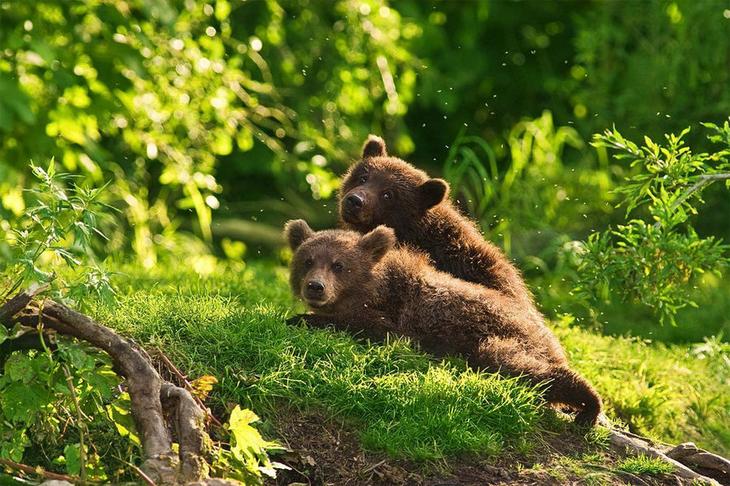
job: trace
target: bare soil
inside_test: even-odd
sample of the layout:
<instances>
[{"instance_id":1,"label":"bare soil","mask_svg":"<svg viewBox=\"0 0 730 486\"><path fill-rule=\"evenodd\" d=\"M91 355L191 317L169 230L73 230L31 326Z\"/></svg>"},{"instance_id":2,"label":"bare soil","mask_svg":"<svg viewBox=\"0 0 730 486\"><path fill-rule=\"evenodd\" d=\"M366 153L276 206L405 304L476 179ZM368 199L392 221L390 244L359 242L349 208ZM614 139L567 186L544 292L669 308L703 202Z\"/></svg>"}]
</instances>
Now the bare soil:
<instances>
[{"instance_id":1,"label":"bare soil","mask_svg":"<svg viewBox=\"0 0 730 486\"><path fill-rule=\"evenodd\" d=\"M278 440L291 451L274 459L291 467L291 471L280 471L277 480L268 484L295 486L310 485L410 485L437 486L498 485L565 485L594 484L681 485L685 483L673 475L635 475L614 470L616 465L624 456L621 451L590 444L579 434L572 432L551 435L535 446L530 454L512 454L499 458L461 457L435 464L425 464L393 459L383 454L365 451L361 448L355 430L346 423L327 419L317 414L293 413L285 417L278 416L275 421Z\"/></svg>"}]
</instances>

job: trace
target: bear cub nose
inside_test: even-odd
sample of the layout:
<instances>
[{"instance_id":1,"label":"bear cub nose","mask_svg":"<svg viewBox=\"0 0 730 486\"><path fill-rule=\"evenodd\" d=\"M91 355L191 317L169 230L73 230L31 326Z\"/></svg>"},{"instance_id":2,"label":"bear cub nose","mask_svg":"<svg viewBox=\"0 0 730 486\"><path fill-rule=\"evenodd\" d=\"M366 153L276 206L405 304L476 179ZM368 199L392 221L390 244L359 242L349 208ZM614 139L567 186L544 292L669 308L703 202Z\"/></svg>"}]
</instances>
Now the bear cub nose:
<instances>
[{"instance_id":1,"label":"bear cub nose","mask_svg":"<svg viewBox=\"0 0 730 486\"><path fill-rule=\"evenodd\" d=\"M307 283L307 294L314 296L321 296L324 291L324 286L320 281L312 280Z\"/></svg>"},{"instance_id":2,"label":"bear cub nose","mask_svg":"<svg viewBox=\"0 0 730 486\"><path fill-rule=\"evenodd\" d=\"M352 194L346 197L346 202L347 208L351 210L357 210L362 208L364 202L362 198L356 194Z\"/></svg>"}]
</instances>

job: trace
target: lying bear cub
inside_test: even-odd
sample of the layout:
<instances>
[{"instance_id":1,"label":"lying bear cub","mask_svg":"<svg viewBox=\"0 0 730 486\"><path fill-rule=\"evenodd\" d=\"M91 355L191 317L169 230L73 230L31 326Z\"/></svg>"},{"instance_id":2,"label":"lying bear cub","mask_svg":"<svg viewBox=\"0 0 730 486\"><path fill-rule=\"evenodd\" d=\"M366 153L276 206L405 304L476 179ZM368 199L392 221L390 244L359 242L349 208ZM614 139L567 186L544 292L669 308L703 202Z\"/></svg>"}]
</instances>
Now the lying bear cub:
<instances>
[{"instance_id":1,"label":"lying bear cub","mask_svg":"<svg viewBox=\"0 0 730 486\"><path fill-rule=\"evenodd\" d=\"M394 229L399 242L411 245L428 253L436 268L449 273L458 278L499 290L533 307L532 298L518 271L496 246L484 240L474 223L459 212L447 197L449 186L444 180L431 178L425 173L402 160L388 155L385 143L381 138L370 135L364 145L361 160L354 164L343 177L339 197L339 213L344 227L363 233L383 224Z\"/></svg>"},{"instance_id":2,"label":"lying bear cub","mask_svg":"<svg viewBox=\"0 0 730 486\"><path fill-rule=\"evenodd\" d=\"M435 355L459 354L466 358L471 367L521 376L534 383L546 382L547 402L564 404L577 411L576 422L593 426L601 410L601 399L585 379L569 369L566 357L558 341L538 316L501 292L455 278L432 267L426 255L404 247L395 248L395 234L391 228L379 226L364 235L352 231L340 230L313 231L304 220L287 222L285 235L294 253L291 265L290 281L293 292L305 301L313 313L294 317L290 322L304 321L315 327L333 327L380 340L388 333L407 336L419 343L422 349Z\"/></svg>"}]
</instances>

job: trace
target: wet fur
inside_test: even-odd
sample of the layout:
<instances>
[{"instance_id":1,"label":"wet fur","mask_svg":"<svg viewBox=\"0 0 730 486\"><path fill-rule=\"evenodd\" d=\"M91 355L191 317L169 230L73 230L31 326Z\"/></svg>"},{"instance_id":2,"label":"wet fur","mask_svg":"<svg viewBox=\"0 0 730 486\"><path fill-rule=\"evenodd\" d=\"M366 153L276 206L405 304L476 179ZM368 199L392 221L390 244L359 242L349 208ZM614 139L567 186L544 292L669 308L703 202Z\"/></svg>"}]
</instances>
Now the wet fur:
<instances>
[{"instance_id":1,"label":"wet fur","mask_svg":"<svg viewBox=\"0 0 730 486\"><path fill-rule=\"evenodd\" d=\"M395 243L395 235L391 229L382 226L363 236L353 231L331 230L313 233L296 247L291 267L291 286L296 295L302 297L302 290L311 277L324 281L328 301L326 305L312 309L313 314L298 316L314 326L335 328L379 339L390 333L407 336L419 343L422 349L437 356L457 354L465 357L472 367L525 378L532 383L546 383L545 394L547 402L564 404L578 411L575 422L592 425L601 411L601 399L587 381L570 369L564 352L557 339L544 324L541 316L530 308L516 303L515 299L502 292L458 279L433 267L426 255L403 246L389 250ZM306 223L300 220L288 224L285 232L301 234ZM334 261L344 265L339 273L332 270ZM362 244L369 237L371 245ZM314 261L310 267L304 261Z\"/></svg>"}]
</instances>

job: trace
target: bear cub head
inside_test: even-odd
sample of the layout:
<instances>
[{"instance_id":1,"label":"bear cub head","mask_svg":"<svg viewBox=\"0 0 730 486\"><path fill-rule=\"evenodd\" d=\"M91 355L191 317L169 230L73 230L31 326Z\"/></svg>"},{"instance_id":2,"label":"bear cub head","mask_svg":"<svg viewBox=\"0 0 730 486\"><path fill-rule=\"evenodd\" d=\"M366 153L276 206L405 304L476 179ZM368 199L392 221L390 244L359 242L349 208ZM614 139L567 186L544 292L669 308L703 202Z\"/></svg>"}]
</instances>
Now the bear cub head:
<instances>
[{"instance_id":1,"label":"bear cub head","mask_svg":"<svg viewBox=\"0 0 730 486\"><path fill-rule=\"evenodd\" d=\"M370 134L364 145L361 160L354 164L344 176L339 195L339 214L343 221L351 228L361 232L369 231L381 224L400 230L415 221L419 221L428 210L442 202L448 193L448 185L445 180L429 178L427 174L400 159L388 156L385 142L379 137Z\"/></svg>"},{"instance_id":2,"label":"bear cub head","mask_svg":"<svg viewBox=\"0 0 730 486\"><path fill-rule=\"evenodd\" d=\"M363 235L353 231L339 230L329 230L314 232L304 220L292 220L285 225L284 233L290 247L294 253L290 267L290 283L293 293L304 301L310 309L318 313L346 313L368 293L367 289L373 283L372 271L375 266L395 244L394 230L380 225L368 233Z\"/></svg>"}]
</instances>

